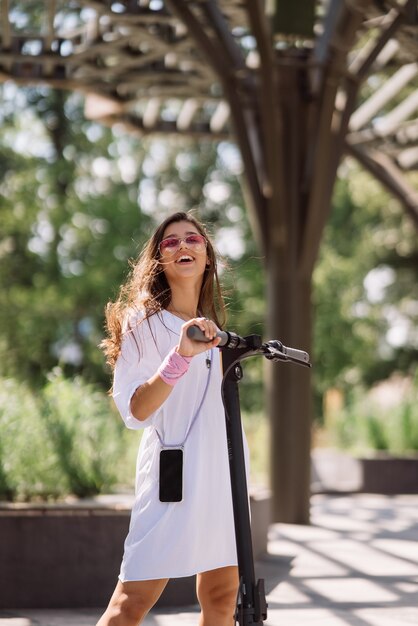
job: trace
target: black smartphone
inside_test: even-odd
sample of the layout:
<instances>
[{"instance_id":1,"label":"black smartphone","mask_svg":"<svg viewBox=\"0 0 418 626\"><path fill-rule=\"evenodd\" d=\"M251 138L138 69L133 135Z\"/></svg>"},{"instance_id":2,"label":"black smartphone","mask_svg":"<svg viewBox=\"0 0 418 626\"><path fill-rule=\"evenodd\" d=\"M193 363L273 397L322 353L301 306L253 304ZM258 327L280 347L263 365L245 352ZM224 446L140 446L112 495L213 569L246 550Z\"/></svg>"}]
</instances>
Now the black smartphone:
<instances>
[{"instance_id":1,"label":"black smartphone","mask_svg":"<svg viewBox=\"0 0 418 626\"><path fill-rule=\"evenodd\" d=\"M160 451L159 495L160 502L178 502L182 501L183 495L183 449L179 448L171 449L167 448Z\"/></svg>"}]
</instances>

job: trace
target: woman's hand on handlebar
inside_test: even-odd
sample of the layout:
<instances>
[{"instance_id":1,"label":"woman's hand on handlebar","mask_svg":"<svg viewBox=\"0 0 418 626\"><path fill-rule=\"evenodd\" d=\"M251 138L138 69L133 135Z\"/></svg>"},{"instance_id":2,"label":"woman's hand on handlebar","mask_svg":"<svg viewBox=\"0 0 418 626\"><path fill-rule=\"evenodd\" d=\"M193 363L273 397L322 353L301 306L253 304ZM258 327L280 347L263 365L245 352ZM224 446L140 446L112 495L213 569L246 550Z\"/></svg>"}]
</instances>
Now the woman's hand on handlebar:
<instances>
[{"instance_id":1,"label":"woman's hand on handlebar","mask_svg":"<svg viewBox=\"0 0 418 626\"><path fill-rule=\"evenodd\" d=\"M218 346L221 340L222 339L216 337L218 329L214 322L205 317L198 317L190 320L183 324L181 330L179 343L176 349L177 352L183 356L189 357L194 356ZM201 329L207 338L208 342L197 341L190 339L187 335L187 329L192 326L196 326Z\"/></svg>"}]
</instances>

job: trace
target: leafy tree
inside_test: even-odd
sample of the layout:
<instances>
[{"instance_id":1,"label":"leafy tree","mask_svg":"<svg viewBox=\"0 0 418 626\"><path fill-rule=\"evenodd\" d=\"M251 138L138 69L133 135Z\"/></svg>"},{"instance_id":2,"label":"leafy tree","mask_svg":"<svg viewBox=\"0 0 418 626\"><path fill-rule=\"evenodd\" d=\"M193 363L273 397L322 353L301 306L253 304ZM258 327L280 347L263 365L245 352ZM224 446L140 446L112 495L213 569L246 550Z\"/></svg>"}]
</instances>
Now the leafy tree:
<instances>
[{"instance_id":1,"label":"leafy tree","mask_svg":"<svg viewBox=\"0 0 418 626\"><path fill-rule=\"evenodd\" d=\"M314 275L315 293L315 310L314 369L317 411L320 415L322 394L328 387L337 387L348 392L359 384L369 386L376 381L387 377L394 371L410 372L418 352L418 338L415 331L418 314L416 305L417 297L418 248L414 227L397 202L384 193L376 182L350 164L344 177L338 182L334 196L333 210L325 232L318 264ZM403 328L402 336L396 331L398 325Z\"/></svg>"},{"instance_id":2,"label":"leafy tree","mask_svg":"<svg viewBox=\"0 0 418 626\"><path fill-rule=\"evenodd\" d=\"M103 308L108 298L112 296L127 270L126 259L137 254L154 220L139 210L137 198L142 151L138 142L124 135L119 138L109 130L84 120L81 98L49 90L26 90L27 106L8 120L10 141L20 146L22 134L31 142L19 154L7 152L10 165L3 177L0 209L3 217L1 229L2 247L0 310L2 332L0 343L2 372L37 382L59 361L68 373L82 372L89 379L105 381L103 360L96 346L102 336ZM34 131L19 127L26 115Z\"/></svg>"}]
</instances>

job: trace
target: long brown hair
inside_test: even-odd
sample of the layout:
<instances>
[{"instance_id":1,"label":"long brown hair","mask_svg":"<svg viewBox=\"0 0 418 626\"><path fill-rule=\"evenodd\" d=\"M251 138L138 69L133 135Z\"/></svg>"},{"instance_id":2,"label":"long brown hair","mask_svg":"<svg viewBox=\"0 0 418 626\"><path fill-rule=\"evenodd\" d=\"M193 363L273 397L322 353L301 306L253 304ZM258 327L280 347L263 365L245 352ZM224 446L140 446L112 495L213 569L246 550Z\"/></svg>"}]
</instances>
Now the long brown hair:
<instances>
[{"instance_id":1,"label":"long brown hair","mask_svg":"<svg viewBox=\"0 0 418 626\"><path fill-rule=\"evenodd\" d=\"M189 213L183 212L177 212L169 217L160 224L145 246L137 259L132 265L131 271L127 279L120 289L118 297L114 302L109 302L105 308L107 338L102 341L100 345L106 355L107 363L113 368L120 353L121 347L123 323L128 312L135 310L143 311L143 322L152 315L168 307L171 300L171 290L160 262L159 244L162 240L166 228L173 223L184 221L191 223L207 240L207 257L209 262L205 269L198 304L198 314L210 318L221 328L225 323L225 307L217 271L217 260L215 252L204 226Z\"/></svg>"}]
</instances>

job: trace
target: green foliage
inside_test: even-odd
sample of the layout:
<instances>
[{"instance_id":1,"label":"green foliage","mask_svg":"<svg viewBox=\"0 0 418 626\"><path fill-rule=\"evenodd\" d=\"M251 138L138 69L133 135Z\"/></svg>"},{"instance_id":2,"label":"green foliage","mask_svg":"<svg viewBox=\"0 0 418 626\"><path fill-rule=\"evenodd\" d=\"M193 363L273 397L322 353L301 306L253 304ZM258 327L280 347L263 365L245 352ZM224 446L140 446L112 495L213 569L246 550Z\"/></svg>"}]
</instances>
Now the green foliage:
<instances>
[{"instance_id":1,"label":"green foliage","mask_svg":"<svg viewBox=\"0 0 418 626\"><path fill-rule=\"evenodd\" d=\"M8 108L9 100L5 97L3 115L5 127L3 151L0 158L3 163L0 200L1 223L0 266L0 368L2 376L12 376L28 381L35 386L43 383L47 372L59 363L67 375L82 374L87 379L108 384L108 376L103 367L103 359L97 348L102 336L103 312L106 301L114 295L128 269L127 259L136 256L147 235L152 219L138 211L137 197L139 168L136 164L142 153L138 143L126 136L117 142L111 131L94 124L85 124L80 96L66 96L61 92L45 89L26 89L19 92L22 109L19 115ZM24 150L11 149L15 145L21 145L22 136L27 137Z\"/></svg>"},{"instance_id":2,"label":"green foliage","mask_svg":"<svg viewBox=\"0 0 418 626\"><path fill-rule=\"evenodd\" d=\"M314 297L315 317L313 351L316 404L317 415L321 413L322 395L329 387L337 387L347 393L356 385L370 386L376 381L386 379L393 371L412 372L418 355L418 345L415 331L418 320L416 304L418 297L418 242L413 224L398 203L385 194L374 180L350 164L336 186L333 202L333 210L325 230L319 258L314 275Z\"/></svg>"},{"instance_id":3,"label":"green foliage","mask_svg":"<svg viewBox=\"0 0 418 626\"><path fill-rule=\"evenodd\" d=\"M12 499L55 498L71 494L84 497L110 491L118 485L132 486L134 475L135 457L138 445L138 437L124 427L115 410L111 409L110 399L99 389L86 383L79 377L69 380L58 370L52 373L44 389L36 393L23 384L12 379L3 379L0 392L0 498Z\"/></svg>"},{"instance_id":4,"label":"green foliage","mask_svg":"<svg viewBox=\"0 0 418 626\"><path fill-rule=\"evenodd\" d=\"M359 455L382 451L402 456L418 452L418 379L402 400L396 405L385 408L372 399L364 392L357 392L352 401L347 408L334 415L327 428L327 436L331 444Z\"/></svg>"},{"instance_id":5,"label":"green foliage","mask_svg":"<svg viewBox=\"0 0 418 626\"><path fill-rule=\"evenodd\" d=\"M0 446L0 497L10 499L41 496L41 497L56 496L67 488L65 478L59 470L56 452L49 437L47 426L41 415L41 401L38 395L30 391L22 382L18 382L12 379L2 379L0 387L0 425L1 429Z\"/></svg>"},{"instance_id":6,"label":"green foliage","mask_svg":"<svg viewBox=\"0 0 418 626\"><path fill-rule=\"evenodd\" d=\"M43 391L43 414L48 430L49 436L57 453L61 470L66 477L70 492L78 496L83 497L109 490L118 480L118 462L122 456L121 429L117 416L110 414L108 401L103 393L86 384L78 377L71 381L66 379L59 373L54 373Z\"/></svg>"}]
</instances>

